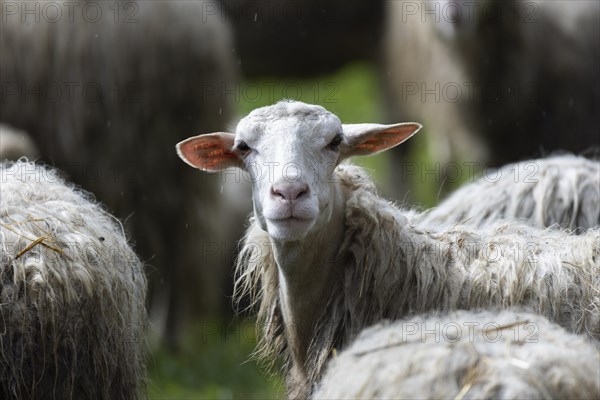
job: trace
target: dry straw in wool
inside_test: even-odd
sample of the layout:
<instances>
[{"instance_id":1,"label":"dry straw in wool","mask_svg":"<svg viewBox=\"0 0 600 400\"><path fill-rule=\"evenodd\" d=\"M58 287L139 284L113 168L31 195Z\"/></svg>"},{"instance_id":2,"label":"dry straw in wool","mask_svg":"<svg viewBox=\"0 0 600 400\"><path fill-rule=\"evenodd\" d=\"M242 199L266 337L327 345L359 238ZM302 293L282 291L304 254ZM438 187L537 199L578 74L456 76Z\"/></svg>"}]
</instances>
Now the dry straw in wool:
<instances>
[{"instance_id":1,"label":"dry straw in wool","mask_svg":"<svg viewBox=\"0 0 600 400\"><path fill-rule=\"evenodd\" d=\"M0 399L137 399L143 396L145 369L144 346L146 281L142 264L130 246L120 223L85 193L65 182L56 171L30 162L0 163L0 237L1 241L0 272Z\"/></svg>"}]
</instances>

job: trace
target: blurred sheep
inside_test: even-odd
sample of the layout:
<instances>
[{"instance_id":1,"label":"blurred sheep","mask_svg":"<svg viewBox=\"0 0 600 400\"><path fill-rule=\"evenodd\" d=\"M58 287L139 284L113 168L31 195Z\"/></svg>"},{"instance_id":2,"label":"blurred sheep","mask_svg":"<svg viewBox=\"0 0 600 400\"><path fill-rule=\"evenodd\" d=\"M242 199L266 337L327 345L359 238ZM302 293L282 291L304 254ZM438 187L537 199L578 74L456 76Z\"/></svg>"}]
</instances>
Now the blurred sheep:
<instances>
[{"instance_id":1,"label":"blurred sheep","mask_svg":"<svg viewBox=\"0 0 600 400\"><path fill-rule=\"evenodd\" d=\"M597 111L600 107L600 4L596 1L490 1L428 1L418 2L391 1L387 3L388 15L382 51L381 73L390 120L421 120L426 128L432 158L443 165L453 161L467 161L495 167L560 150L580 153L599 145L600 117Z\"/></svg>"},{"instance_id":2,"label":"blurred sheep","mask_svg":"<svg viewBox=\"0 0 600 400\"><path fill-rule=\"evenodd\" d=\"M466 14L454 21L454 46L470 79L480 85L483 90L476 90L473 102L467 106L467 118L471 117L472 129L484 138L490 150L490 164L496 166L553 151L562 150L579 153L600 145L600 113L600 68L600 3L594 0L572 1L563 0L501 1L480 0L470 6L479 8L470 21ZM466 2L457 2L464 8Z\"/></svg>"},{"instance_id":3,"label":"blurred sheep","mask_svg":"<svg viewBox=\"0 0 600 400\"><path fill-rule=\"evenodd\" d=\"M146 280L142 264L130 246L119 222L94 201L92 196L67 183L57 171L28 162L0 163L0 321L0 399L137 399L145 397L145 376Z\"/></svg>"},{"instance_id":4,"label":"blurred sheep","mask_svg":"<svg viewBox=\"0 0 600 400\"><path fill-rule=\"evenodd\" d=\"M600 399L600 355L597 344L585 337L570 333L541 316L529 313L508 311L458 311L444 315L437 314L414 317L391 323L383 323L364 330L351 346L332 359L312 399L430 398L485 399L497 398L504 399L531 398L562 399L568 398L587 399Z\"/></svg>"},{"instance_id":5,"label":"blurred sheep","mask_svg":"<svg viewBox=\"0 0 600 400\"><path fill-rule=\"evenodd\" d=\"M228 214L217 211L206 212L207 205L219 204L218 177L204 177L180 167L177 157L170 151L174 143L195 132L221 128L230 121L234 97L221 91L236 79L229 25L217 15L208 14L206 10L219 5L211 1L124 1L117 2L88 2L44 1L32 3L0 2L5 12L0 34L2 89L2 121L29 132L40 150L41 158L64 170L75 183L92 192L124 221L142 259L150 265L152 325L160 334L165 328L168 341L175 345L183 324L193 315L213 314L228 306L221 299L220 289L230 276L235 238L229 234ZM32 15L24 15L24 7L39 11L39 21ZM57 7L63 13L57 21L51 20Z\"/></svg>"},{"instance_id":6,"label":"blurred sheep","mask_svg":"<svg viewBox=\"0 0 600 400\"><path fill-rule=\"evenodd\" d=\"M429 3L426 1L416 2L391 1L386 3L387 13L380 63L384 102L389 119L393 121L404 120L417 120L423 122L427 135L427 143L432 159L443 165L452 161L468 160L485 161L489 158L488 149L483 139L473 131L465 120L465 115L461 111L461 104L464 100L464 96L460 96L459 85L470 80L460 59L439 30L441 26L435 23L434 16L429 15L427 19L422 20L422 14ZM391 161L395 163L394 170L400 170L403 157L397 151ZM394 182L397 191L396 196L404 195L398 183ZM406 148L399 148L400 152L405 153Z\"/></svg>"}]
</instances>

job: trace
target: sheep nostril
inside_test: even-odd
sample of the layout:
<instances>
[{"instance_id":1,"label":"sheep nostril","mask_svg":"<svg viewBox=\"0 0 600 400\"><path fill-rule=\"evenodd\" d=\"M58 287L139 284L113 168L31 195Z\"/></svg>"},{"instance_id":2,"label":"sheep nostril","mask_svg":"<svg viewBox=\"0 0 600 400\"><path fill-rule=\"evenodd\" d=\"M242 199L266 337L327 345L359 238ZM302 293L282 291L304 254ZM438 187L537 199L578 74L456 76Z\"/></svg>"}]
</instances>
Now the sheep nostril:
<instances>
[{"instance_id":1,"label":"sheep nostril","mask_svg":"<svg viewBox=\"0 0 600 400\"><path fill-rule=\"evenodd\" d=\"M294 200L295 200L303 196L308 194L308 187L307 185L303 185L303 186L298 188L298 191L293 199Z\"/></svg>"},{"instance_id":2,"label":"sheep nostril","mask_svg":"<svg viewBox=\"0 0 600 400\"><path fill-rule=\"evenodd\" d=\"M271 190L272 195L275 197L279 197L285 200L286 198L283 192L282 192L278 189L274 187L272 187Z\"/></svg>"}]
</instances>

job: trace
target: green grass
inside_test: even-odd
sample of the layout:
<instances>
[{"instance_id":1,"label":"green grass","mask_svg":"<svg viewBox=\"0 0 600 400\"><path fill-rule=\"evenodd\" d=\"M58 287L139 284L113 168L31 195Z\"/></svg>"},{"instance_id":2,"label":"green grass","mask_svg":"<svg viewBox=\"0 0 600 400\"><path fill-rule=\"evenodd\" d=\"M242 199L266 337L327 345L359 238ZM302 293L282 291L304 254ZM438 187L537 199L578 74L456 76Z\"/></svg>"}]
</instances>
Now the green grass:
<instances>
[{"instance_id":1,"label":"green grass","mask_svg":"<svg viewBox=\"0 0 600 400\"><path fill-rule=\"evenodd\" d=\"M250 359L256 340L253 321L244 320L236 322L225 322L211 321L201 322L188 332L179 351L173 352L163 348L153 353L149 366L149 377L148 394L150 399L160 400L173 399L181 400L212 399L283 399L282 381L276 377L268 377L255 361Z\"/></svg>"}]
</instances>

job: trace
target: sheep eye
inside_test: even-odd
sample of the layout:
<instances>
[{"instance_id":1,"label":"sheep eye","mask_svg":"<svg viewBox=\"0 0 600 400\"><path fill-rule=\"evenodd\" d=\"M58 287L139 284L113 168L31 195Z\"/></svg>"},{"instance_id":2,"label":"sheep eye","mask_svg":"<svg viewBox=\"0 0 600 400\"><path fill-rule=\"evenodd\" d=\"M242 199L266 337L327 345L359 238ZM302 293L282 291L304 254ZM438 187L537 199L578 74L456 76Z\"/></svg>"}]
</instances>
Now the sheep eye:
<instances>
[{"instance_id":1,"label":"sheep eye","mask_svg":"<svg viewBox=\"0 0 600 400\"><path fill-rule=\"evenodd\" d=\"M327 147L332 150L334 151L338 151L339 149L339 147L342 142L343 138L341 134L339 134L335 136L328 145Z\"/></svg>"},{"instance_id":2,"label":"sheep eye","mask_svg":"<svg viewBox=\"0 0 600 400\"><path fill-rule=\"evenodd\" d=\"M246 153L251 150L251 149L246 142L242 141L237 144L236 149L242 153Z\"/></svg>"}]
</instances>

